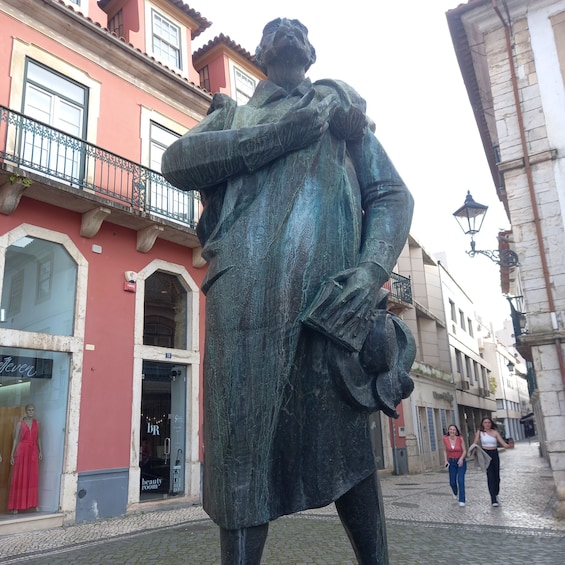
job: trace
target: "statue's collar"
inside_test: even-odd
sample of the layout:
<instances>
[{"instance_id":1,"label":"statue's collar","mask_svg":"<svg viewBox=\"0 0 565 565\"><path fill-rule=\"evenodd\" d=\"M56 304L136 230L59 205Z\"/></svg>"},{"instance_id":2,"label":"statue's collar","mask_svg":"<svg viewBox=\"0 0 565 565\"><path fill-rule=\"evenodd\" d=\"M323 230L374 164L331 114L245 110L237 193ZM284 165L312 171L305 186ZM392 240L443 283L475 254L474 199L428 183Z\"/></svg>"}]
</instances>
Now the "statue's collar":
<instances>
[{"instance_id":1,"label":"statue's collar","mask_svg":"<svg viewBox=\"0 0 565 565\"><path fill-rule=\"evenodd\" d=\"M291 92L289 93L283 88L268 80L260 81L252 97L248 103L249 105L259 107L284 98L292 96L304 96L312 87L311 79L306 78Z\"/></svg>"}]
</instances>

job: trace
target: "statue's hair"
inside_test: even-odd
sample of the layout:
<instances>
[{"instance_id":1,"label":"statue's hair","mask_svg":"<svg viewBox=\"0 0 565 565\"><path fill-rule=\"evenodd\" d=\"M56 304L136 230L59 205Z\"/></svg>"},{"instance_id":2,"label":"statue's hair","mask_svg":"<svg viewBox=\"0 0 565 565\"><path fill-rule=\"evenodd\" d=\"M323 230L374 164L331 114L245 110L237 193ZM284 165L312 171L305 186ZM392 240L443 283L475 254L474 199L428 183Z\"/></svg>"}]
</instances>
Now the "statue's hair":
<instances>
[{"instance_id":1,"label":"statue's hair","mask_svg":"<svg viewBox=\"0 0 565 565\"><path fill-rule=\"evenodd\" d=\"M316 52L314 47L308 39L308 29L298 20L294 19L290 22L302 28L305 33L306 38L306 42L310 52L309 63L304 67L306 72L316 60ZM260 43L257 47L255 53L255 58L256 62L263 72L267 75L267 70L263 63L263 56L262 39ZM275 25L278 27L282 19L281 18L277 18L266 24L263 30L263 36L270 27Z\"/></svg>"}]
</instances>

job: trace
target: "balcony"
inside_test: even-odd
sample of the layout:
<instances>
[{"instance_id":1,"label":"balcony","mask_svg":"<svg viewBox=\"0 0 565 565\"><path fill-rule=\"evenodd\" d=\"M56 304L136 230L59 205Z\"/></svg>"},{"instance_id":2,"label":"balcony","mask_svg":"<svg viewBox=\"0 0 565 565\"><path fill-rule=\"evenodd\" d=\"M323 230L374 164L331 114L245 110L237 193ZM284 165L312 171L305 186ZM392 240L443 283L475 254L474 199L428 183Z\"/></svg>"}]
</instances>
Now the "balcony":
<instances>
[{"instance_id":1,"label":"balcony","mask_svg":"<svg viewBox=\"0 0 565 565\"><path fill-rule=\"evenodd\" d=\"M160 173L30 118L0 105L0 213L9 214L18 206L22 192L30 198L82 213L97 213L107 221L136 230L154 230L159 237L190 247L199 246L195 230L201 211L199 193L181 191L169 184Z\"/></svg>"},{"instance_id":2,"label":"balcony","mask_svg":"<svg viewBox=\"0 0 565 565\"><path fill-rule=\"evenodd\" d=\"M412 294L411 281L409 277L405 277L393 272L390 279L382 287L390 291L387 308L394 313L400 313L413 303Z\"/></svg>"}]
</instances>

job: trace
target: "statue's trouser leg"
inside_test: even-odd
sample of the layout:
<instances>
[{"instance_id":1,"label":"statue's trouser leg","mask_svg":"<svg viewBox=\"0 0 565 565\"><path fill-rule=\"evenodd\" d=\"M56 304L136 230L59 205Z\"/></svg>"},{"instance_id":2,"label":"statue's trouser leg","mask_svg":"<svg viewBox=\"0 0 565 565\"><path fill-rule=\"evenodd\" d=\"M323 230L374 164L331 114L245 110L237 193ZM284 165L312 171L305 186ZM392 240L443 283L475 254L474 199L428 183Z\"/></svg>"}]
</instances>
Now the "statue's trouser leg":
<instances>
[{"instance_id":1,"label":"statue's trouser leg","mask_svg":"<svg viewBox=\"0 0 565 565\"><path fill-rule=\"evenodd\" d=\"M389 565L388 556L384 510L378 475L374 473L355 486L336 501L336 508L352 545L358 561L359 565Z\"/></svg>"},{"instance_id":2,"label":"statue's trouser leg","mask_svg":"<svg viewBox=\"0 0 565 565\"><path fill-rule=\"evenodd\" d=\"M258 526L231 530L220 528L221 554L221 565L260 565L262 553L267 536L269 524L267 523Z\"/></svg>"}]
</instances>

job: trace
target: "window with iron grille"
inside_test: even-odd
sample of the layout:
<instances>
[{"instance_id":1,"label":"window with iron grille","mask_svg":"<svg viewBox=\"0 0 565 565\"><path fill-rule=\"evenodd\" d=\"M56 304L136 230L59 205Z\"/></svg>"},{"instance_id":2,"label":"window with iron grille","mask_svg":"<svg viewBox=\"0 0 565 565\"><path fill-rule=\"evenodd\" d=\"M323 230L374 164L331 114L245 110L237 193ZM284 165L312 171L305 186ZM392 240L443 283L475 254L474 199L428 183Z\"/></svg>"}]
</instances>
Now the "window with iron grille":
<instances>
[{"instance_id":1,"label":"window with iron grille","mask_svg":"<svg viewBox=\"0 0 565 565\"><path fill-rule=\"evenodd\" d=\"M22 113L31 118L64 133L53 132L49 138L36 128L23 128L20 144L24 163L38 167L45 173L66 181L80 178L84 155L83 147L71 138L63 134L68 134L77 138L84 138L86 134L86 122L88 89L66 77L28 58L27 62Z\"/></svg>"},{"instance_id":2,"label":"window with iron grille","mask_svg":"<svg viewBox=\"0 0 565 565\"><path fill-rule=\"evenodd\" d=\"M152 12L152 51L154 56L169 67L182 70L181 51L181 32L179 27L159 13L154 10Z\"/></svg>"},{"instance_id":3,"label":"window with iron grille","mask_svg":"<svg viewBox=\"0 0 565 565\"><path fill-rule=\"evenodd\" d=\"M152 212L174 220L196 224L199 211L199 202L194 192L175 189L167 183L161 175L152 175L150 182L150 200ZM180 135L151 120L150 125L150 143L149 166L152 171L161 173L161 161L164 152Z\"/></svg>"},{"instance_id":4,"label":"window with iron grille","mask_svg":"<svg viewBox=\"0 0 565 565\"><path fill-rule=\"evenodd\" d=\"M168 147L180 136L156 123L151 121L150 126L150 160L149 165L150 169L157 172L161 173L161 162L163 154ZM156 178L150 184L151 188L150 193L151 204L153 209L165 213L174 211L180 214L180 203L171 200L178 193L170 190L167 185Z\"/></svg>"}]
</instances>

